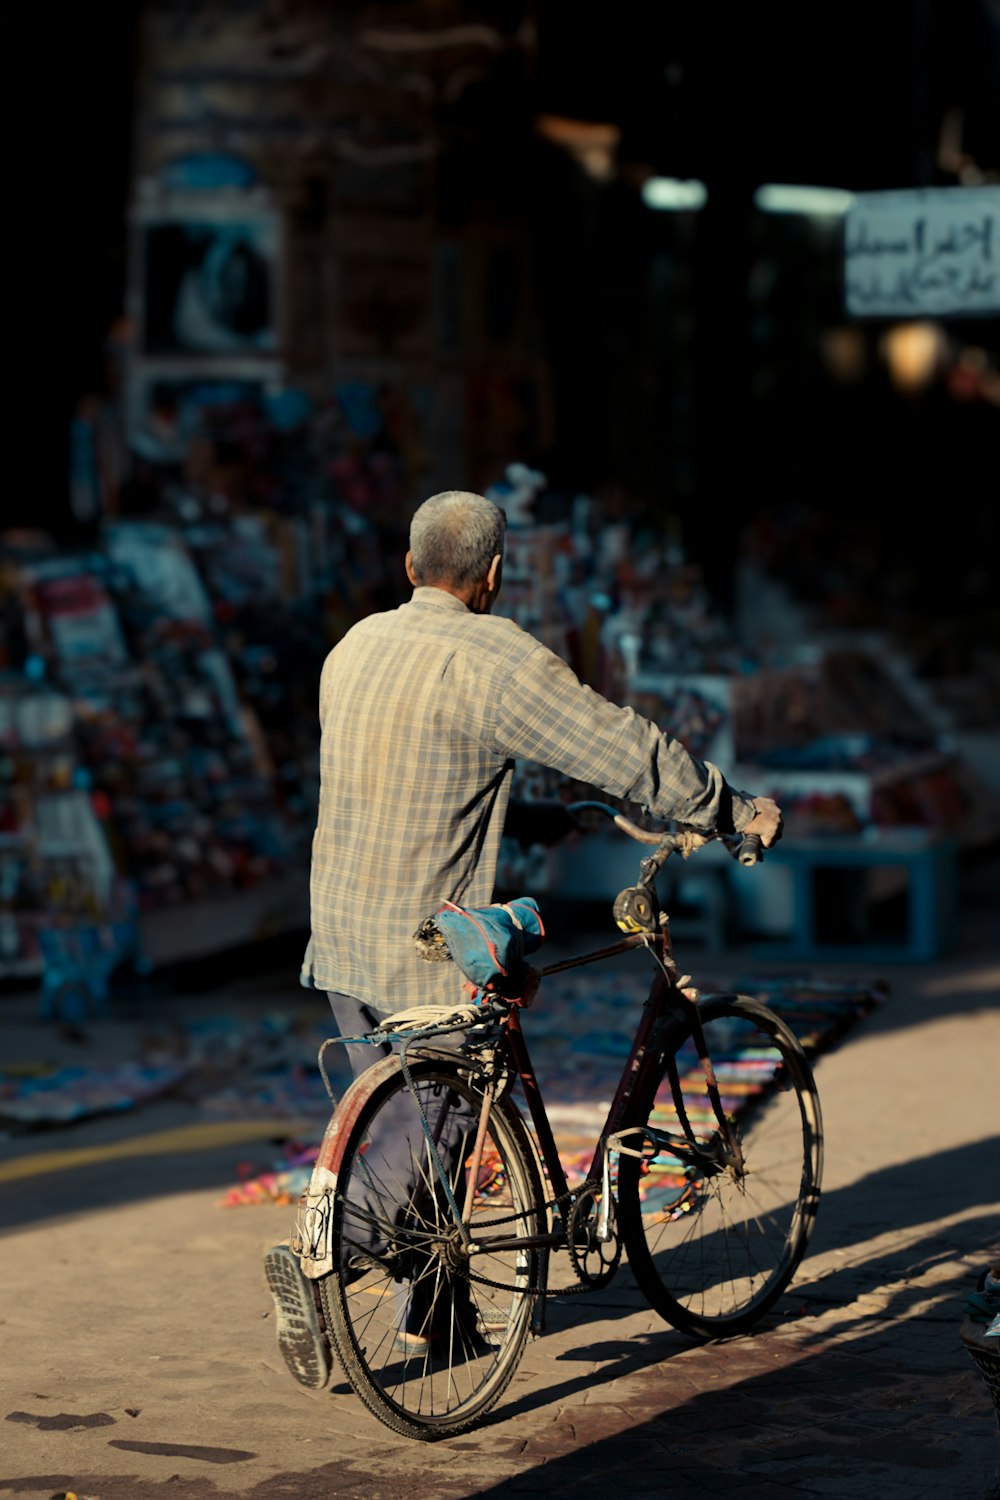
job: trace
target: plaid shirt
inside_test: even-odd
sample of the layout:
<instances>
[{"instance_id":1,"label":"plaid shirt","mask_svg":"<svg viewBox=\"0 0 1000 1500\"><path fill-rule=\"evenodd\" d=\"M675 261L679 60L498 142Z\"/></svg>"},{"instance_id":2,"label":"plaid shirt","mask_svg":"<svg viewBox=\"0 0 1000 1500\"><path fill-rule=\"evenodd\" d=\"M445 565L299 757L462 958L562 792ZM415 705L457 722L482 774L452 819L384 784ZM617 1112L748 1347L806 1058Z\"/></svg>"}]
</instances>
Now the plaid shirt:
<instances>
[{"instance_id":1,"label":"plaid shirt","mask_svg":"<svg viewBox=\"0 0 1000 1500\"><path fill-rule=\"evenodd\" d=\"M753 815L749 799L731 790L716 767L693 758L682 745L631 709L614 705L580 682L564 661L506 617L473 614L449 592L422 586L401 608L364 618L327 656L320 683L320 797L311 868L311 970L317 987L352 995L384 1014L414 1002L455 1002L462 978L451 964L428 963L413 948L413 932L448 899L470 907L490 904L514 761L536 761L640 806L663 822L673 818L707 831L744 827Z\"/></svg>"}]
</instances>

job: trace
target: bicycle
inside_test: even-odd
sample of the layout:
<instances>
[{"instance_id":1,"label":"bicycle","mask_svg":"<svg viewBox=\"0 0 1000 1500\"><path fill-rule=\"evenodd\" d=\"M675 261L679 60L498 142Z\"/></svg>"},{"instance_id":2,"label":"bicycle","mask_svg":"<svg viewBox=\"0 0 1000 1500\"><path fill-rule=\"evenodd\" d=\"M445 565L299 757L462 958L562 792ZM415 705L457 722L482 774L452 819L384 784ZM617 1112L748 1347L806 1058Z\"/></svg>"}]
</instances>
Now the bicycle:
<instances>
[{"instance_id":1,"label":"bicycle","mask_svg":"<svg viewBox=\"0 0 1000 1500\"><path fill-rule=\"evenodd\" d=\"M525 973L528 981L516 997L479 992L477 1004L404 1012L381 1023L364 1041L397 1048L354 1081L334 1110L297 1215L292 1247L313 1287L328 1337L351 1386L375 1417L400 1434L423 1439L450 1437L480 1423L510 1384L530 1335L544 1332L546 1299L608 1286L625 1249L636 1282L651 1306L672 1326L699 1340L745 1333L774 1305L806 1252L819 1201L823 1146L820 1103L809 1061L788 1025L756 999L736 994L701 995L673 958L668 917L657 904L654 877L671 853L688 856L707 839L687 832L649 833L602 803L583 803L609 814L624 833L657 847L640 865L640 879L614 901L614 917L625 936L611 945ZM651 953L655 971L631 1047L583 1183L569 1185L522 1030L521 1015L546 977L633 950ZM551 1290L550 1255L566 1252L577 1282ZM744 865L760 858L759 840L722 840ZM756 1082L741 1100L734 1092L734 1056Z\"/></svg>"}]
</instances>

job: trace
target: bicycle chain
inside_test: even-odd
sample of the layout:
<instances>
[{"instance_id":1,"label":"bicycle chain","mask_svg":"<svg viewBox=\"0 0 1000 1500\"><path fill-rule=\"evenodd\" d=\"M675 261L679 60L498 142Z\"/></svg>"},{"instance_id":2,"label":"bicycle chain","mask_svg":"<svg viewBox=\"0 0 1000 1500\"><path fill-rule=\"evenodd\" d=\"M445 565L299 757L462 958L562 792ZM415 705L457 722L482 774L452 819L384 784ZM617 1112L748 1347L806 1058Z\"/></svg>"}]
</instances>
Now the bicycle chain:
<instances>
[{"instance_id":1,"label":"bicycle chain","mask_svg":"<svg viewBox=\"0 0 1000 1500\"><path fill-rule=\"evenodd\" d=\"M522 1296L543 1296L550 1299L562 1296L579 1294L594 1290L593 1286L586 1282L579 1282L574 1285L555 1289L536 1287L522 1288L499 1282L473 1271L470 1264L469 1280L484 1286ZM558 1210L560 1214L583 1189L577 1188L566 1192L546 1203L545 1207ZM479 1228L493 1228L503 1224L514 1223L525 1219L527 1210L480 1223Z\"/></svg>"},{"instance_id":2,"label":"bicycle chain","mask_svg":"<svg viewBox=\"0 0 1000 1500\"><path fill-rule=\"evenodd\" d=\"M547 1298L578 1294L593 1290L592 1284L580 1282L572 1286L555 1289L532 1287L525 1289L496 1281L472 1271L470 1265L469 1278L484 1286L518 1295L543 1296ZM405 1058L401 1055L401 1070L410 1092L416 1102L424 1132L432 1140L428 1124L419 1098L414 1089ZM561 1215L570 1202L582 1189L568 1191L547 1202L545 1207L558 1210ZM493 1228L499 1225L525 1220L528 1210L482 1222L479 1228ZM457 1208L450 1190L450 1185L445 1181L445 1190L457 1215Z\"/></svg>"},{"instance_id":3,"label":"bicycle chain","mask_svg":"<svg viewBox=\"0 0 1000 1500\"><path fill-rule=\"evenodd\" d=\"M475 1273L470 1270L468 1279L484 1286L522 1296L543 1296L550 1299L595 1290L590 1284L582 1283L556 1289L536 1287L522 1288L498 1282Z\"/></svg>"}]
</instances>

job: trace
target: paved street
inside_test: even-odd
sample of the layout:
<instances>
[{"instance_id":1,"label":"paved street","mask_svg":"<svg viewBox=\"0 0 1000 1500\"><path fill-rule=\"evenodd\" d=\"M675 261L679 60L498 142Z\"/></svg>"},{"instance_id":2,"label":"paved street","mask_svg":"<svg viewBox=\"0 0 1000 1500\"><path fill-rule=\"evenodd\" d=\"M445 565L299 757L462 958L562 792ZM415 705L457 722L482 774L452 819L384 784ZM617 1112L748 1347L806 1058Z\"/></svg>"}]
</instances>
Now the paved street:
<instances>
[{"instance_id":1,"label":"paved street","mask_svg":"<svg viewBox=\"0 0 1000 1500\"><path fill-rule=\"evenodd\" d=\"M958 1338L966 1300L982 1267L1000 1251L1000 905L996 866L965 880L959 949L933 966L882 966L891 996L817 1063L826 1130L825 1192L811 1252L776 1313L751 1337L696 1347L648 1311L624 1266L608 1291L553 1302L547 1335L532 1344L511 1388L483 1430L434 1445L397 1438L371 1418L336 1373L328 1391L298 1388L278 1359L261 1262L265 1249L288 1232L292 1210L272 1204L223 1209L219 1202L243 1161L259 1159L271 1127L258 1121L204 1123L181 1100L161 1099L130 1113L8 1138L0 1165L2 1404L0 1498L24 1500L74 1493L82 1500L394 1499L410 1490L432 1500L570 1493L598 1497L828 1497L832 1500L978 1500L999 1493L997 1423L986 1385ZM97 1022L86 1043L61 1041L36 1017L34 996L0 995L0 1028L5 1068L40 1058L127 1057L142 1017ZM235 982L210 996L213 1010L313 1005L291 974ZM855 974L859 966L823 965L815 974ZM176 1002L189 1015L203 1001L189 992Z\"/></svg>"}]
</instances>

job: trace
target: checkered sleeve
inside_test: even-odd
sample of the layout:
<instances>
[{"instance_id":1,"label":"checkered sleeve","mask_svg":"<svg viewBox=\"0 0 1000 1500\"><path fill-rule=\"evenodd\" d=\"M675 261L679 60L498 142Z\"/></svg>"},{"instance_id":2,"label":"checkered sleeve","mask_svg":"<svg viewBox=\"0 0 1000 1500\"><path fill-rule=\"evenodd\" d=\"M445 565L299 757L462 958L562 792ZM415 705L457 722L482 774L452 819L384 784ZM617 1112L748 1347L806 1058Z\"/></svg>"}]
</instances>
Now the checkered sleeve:
<instances>
[{"instance_id":1,"label":"checkered sleeve","mask_svg":"<svg viewBox=\"0 0 1000 1500\"><path fill-rule=\"evenodd\" d=\"M716 765L694 758L682 743L628 707L618 707L581 682L565 662L539 642L516 666L501 688L495 729L497 751L512 758L542 763L612 795L638 804L651 816L664 822L673 819L705 832L732 832L744 828L754 815L751 798L732 789Z\"/></svg>"}]
</instances>

